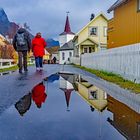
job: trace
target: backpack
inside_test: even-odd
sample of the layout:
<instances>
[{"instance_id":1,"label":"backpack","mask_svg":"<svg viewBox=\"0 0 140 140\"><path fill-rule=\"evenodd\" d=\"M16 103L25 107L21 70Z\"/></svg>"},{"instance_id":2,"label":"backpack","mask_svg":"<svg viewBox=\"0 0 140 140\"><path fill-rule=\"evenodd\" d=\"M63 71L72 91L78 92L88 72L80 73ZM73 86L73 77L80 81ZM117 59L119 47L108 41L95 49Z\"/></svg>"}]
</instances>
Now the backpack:
<instances>
[{"instance_id":1,"label":"backpack","mask_svg":"<svg viewBox=\"0 0 140 140\"><path fill-rule=\"evenodd\" d=\"M17 37L16 38L17 42L17 46L25 46L27 43L27 41L26 41L24 33L18 34L20 33L17 33Z\"/></svg>"}]
</instances>

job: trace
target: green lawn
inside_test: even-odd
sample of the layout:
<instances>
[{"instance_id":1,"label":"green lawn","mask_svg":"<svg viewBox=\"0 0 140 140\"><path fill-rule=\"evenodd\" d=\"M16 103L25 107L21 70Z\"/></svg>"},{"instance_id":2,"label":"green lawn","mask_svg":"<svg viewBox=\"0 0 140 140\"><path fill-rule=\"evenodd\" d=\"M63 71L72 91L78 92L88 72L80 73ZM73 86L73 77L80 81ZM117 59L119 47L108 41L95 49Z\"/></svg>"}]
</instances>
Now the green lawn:
<instances>
[{"instance_id":1,"label":"green lawn","mask_svg":"<svg viewBox=\"0 0 140 140\"><path fill-rule=\"evenodd\" d=\"M125 89L127 89L131 91L136 93L140 93L140 84L135 83L131 81L125 79L119 75L112 73L104 71L97 70L88 68L82 66L74 65L76 67L84 70L94 74L99 77L105 80L116 84Z\"/></svg>"},{"instance_id":2,"label":"green lawn","mask_svg":"<svg viewBox=\"0 0 140 140\"><path fill-rule=\"evenodd\" d=\"M16 66L18 65L7 68L0 69L0 72L13 71L18 69L18 66Z\"/></svg>"}]
</instances>

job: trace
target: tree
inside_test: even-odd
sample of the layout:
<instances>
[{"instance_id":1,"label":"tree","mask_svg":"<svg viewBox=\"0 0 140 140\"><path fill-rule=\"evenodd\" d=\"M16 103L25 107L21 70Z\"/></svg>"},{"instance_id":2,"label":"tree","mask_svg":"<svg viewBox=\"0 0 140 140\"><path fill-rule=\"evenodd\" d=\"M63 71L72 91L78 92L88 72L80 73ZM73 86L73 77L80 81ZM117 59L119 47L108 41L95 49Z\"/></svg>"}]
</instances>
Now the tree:
<instances>
[{"instance_id":1,"label":"tree","mask_svg":"<svg viewBox=\"0 0 140 140\"><path fill-rule=\"evenodd\" d=\"M26 30L31 31L30 26L27 26L29 25L25 22L23 25Z\"/></svg>"}]
</instances>

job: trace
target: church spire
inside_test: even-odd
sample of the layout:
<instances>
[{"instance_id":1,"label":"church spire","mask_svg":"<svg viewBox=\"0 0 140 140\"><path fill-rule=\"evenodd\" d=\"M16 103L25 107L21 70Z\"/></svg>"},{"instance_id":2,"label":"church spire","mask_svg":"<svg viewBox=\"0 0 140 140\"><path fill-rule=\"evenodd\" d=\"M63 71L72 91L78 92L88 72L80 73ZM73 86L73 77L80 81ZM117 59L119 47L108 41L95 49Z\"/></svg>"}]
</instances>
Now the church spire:
<instances>
[{"instance_id":1,"label":"church spire","mask_svg":"<svg viewBox=\"0 0 140 140\"><path fill-rule=\"evenodd\" d=\"M64 32L59 35L73 34L74 36L74 34L71 30L69 19L69 18L68 14L71 12L65 12L67 13L65 25Z\"/></svg>"},{"instance_id":2,"label":"church spire","mask_svg":"<svg viewBox=\"0 0 140 140\"><path fill-rule=\"evenodd\" d=\"M67 14L65 26L64 32L68 33L72 32L71 31L69 20L69 15L68 17L69 12L67 12Z\"/></svg>"}]
</instances>

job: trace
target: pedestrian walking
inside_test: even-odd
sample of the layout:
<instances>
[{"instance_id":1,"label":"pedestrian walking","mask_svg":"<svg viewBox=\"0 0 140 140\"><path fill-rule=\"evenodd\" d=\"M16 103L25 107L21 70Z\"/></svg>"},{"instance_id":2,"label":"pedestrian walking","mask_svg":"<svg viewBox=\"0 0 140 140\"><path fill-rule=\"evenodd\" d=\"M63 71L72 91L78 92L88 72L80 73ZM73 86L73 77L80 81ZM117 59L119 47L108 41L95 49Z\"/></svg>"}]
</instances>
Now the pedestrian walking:
<instances>
[{"instance_id":1,"label":"pedestrian walking","mask_svg":"<svg viewBox=\"0 0 140 140\"><path fill-rule=\"evenodd\" d=\"M36 69L37 71L42 70L43 70L43 57L45 54L45 48L47 45L47 44L44 38L41 37L41 33L37 33L35 37L32 41L32 49L35 59Z\"/></svg>"},{"instance_id":2,"label":"pedestrian walking","mask_svg":"<svg viewBox=\"0 0 140 140\"><path fill-rule=\"evenodd\" d=\"M53 58L53 63L56 64L56 60L57 60L55 56Z\"/></svg>"},{"instance_id":3,"label":"pedestrian walking","mask_svg":"<svg viewBox=\"0 0 140 140\"><path fill-rule=\"evenodd\" d=\"M23 66L24 68L25 73L27 70L28 72L27 65L27 52L30 52L31 45L31 41L29 33L22 27L20 27L17 32L13 39L13 45L14 49L18 52L18 61L19 73L22 73Z\"/></svg>"}]
</instances>

